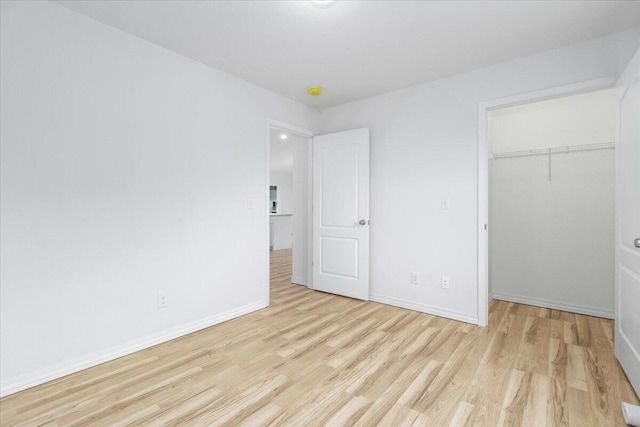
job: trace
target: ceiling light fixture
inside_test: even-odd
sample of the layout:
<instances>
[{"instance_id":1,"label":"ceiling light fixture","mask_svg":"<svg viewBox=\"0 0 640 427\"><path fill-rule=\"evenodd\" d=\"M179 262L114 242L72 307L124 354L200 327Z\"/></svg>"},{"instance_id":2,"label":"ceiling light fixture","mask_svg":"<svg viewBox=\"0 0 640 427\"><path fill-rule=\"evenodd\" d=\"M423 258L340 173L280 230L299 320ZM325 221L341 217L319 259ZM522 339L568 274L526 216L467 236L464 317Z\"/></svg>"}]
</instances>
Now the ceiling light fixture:
<instances>
[{"instance_id":1,"label":"ceiling light fixture","mask_svg":"<svg viewBox=\"0 0 640 427\"><path fill-rule=\"evenodd\" d=\"M334 3L334 0L310 0L310 3L314 6L320 8L326 8L330 6Z\"/></svg>"},{"instance_id":2,"label":"ceiling light fixture","mask_svg":"<svg viewBox=\"0 0 640 427\"><path fill-rule=\"evenodd\" d=\"M285 134L283 132L280 136L280 138L283 140L285 140L289 137Z\"/></svg>"}]
</instances>

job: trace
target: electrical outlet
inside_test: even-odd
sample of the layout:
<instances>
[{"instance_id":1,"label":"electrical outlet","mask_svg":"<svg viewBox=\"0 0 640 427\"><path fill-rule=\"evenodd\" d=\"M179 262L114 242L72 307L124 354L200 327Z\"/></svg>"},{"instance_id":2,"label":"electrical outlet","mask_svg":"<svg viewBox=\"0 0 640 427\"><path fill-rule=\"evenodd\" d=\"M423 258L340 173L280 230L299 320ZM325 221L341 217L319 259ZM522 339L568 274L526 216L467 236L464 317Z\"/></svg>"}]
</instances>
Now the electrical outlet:
<instances>
[{"instance_id":1,"label":"electrical outlet","mask_svg":"<svg viewBox=\"0 0 640 427\"><path fill-rule=\"evenodd\" d=\"M164 308L168 306L168 304L166 292L163 291L158 293L158 308Z\"/></svg>"},{"instance_id":2,"label":"electrical outlet","mask_svg":"<svg viewBox=\"0 0 640 427\"><path fill-rule=\"evenodd\" d=\"M449 289L450 282L450 278L446 276L442 276L441 279L441 287L444 289Z\"/></svg>"},{"instance_id":3,"label":"electrical outlet","mask_svg":"<svg viewBox=\"0 0 640 427\"><path fill-rule=\"evenodd\" d=\"M416 285L419 284L419 273L417 272L411 272L411 283Z\"/></svg>"}]
</instances>

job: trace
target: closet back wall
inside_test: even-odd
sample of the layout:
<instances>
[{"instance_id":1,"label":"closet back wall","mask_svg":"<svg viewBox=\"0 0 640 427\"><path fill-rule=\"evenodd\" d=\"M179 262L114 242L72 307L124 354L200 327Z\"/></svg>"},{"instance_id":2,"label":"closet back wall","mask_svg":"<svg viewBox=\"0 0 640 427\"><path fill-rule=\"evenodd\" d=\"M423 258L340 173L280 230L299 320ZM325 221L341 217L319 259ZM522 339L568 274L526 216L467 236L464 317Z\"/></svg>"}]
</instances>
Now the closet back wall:
<instances>
[{"instance_id":1,"label":"closet back wall","mask_svg":"<svg viewBox=\"0 0 640 427\"><path fill-rule=\"evenodd\" d=\"M613 318L614 304L614 199L615 150L596 151L552 154L550 170L548 156L522 157L490 160L490 171L490 290L495 298ZM615 90L609 90L491 111L489 127L492 154L536 149L613 142L615 138Z\"/></svg>"}]
</instances>

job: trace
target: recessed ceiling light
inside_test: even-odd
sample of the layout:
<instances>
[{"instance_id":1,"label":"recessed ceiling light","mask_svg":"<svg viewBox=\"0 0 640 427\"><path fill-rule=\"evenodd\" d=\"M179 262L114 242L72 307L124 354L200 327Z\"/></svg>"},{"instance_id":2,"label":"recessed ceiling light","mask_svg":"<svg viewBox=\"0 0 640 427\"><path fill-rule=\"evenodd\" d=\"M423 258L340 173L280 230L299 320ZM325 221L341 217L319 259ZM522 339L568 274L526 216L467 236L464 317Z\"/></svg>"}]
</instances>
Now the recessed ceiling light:
<instances>
[{"instance_id":1,"label":"recessed ceiling light","mask_svg":"<svg viewBox=\"0 0 640 427\"><path fill-rule=\"evenodd\" d=\"M283 140L285 140L289 137L284 133L283 132L280 136L280 138Z\"/></svg>"},{"instance_id":2,"label":"recessed ceiling light","mask_svg":"<svg viewBox=\"0 0 640 427\"><path fill-rule=\"evenodd\" d=\"M320 8L325 8L331 6L334 2L334 0L310 0L310 3L314 6Z\"/></svg>"}]
</instances>

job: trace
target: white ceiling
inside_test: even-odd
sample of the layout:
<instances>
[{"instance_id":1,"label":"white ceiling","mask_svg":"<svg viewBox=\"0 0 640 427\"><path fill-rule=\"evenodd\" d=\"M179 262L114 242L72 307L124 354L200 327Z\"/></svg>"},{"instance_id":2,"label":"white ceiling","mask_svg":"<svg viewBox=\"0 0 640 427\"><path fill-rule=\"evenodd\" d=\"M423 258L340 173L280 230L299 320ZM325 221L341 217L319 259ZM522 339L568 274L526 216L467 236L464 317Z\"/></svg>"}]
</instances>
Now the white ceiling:
<instances>
[{"instance_id":1,"label":"white ceiling","mask_svg":"<svg viewBox=\"0 0 640 427\"><path fill-rule=\"evenodd\" d=\"M265 88L319 109L329 107L563 46L640 26L640 1L354 1L338 0L329 7L319 8L305 0L283 1L182 1L135 0L131 1L96 0L92 1L58 1L64 6ZM325 90L321 97L313 98L306 93L306 87L320 84Z\"/></svg>"}]
</instances>

